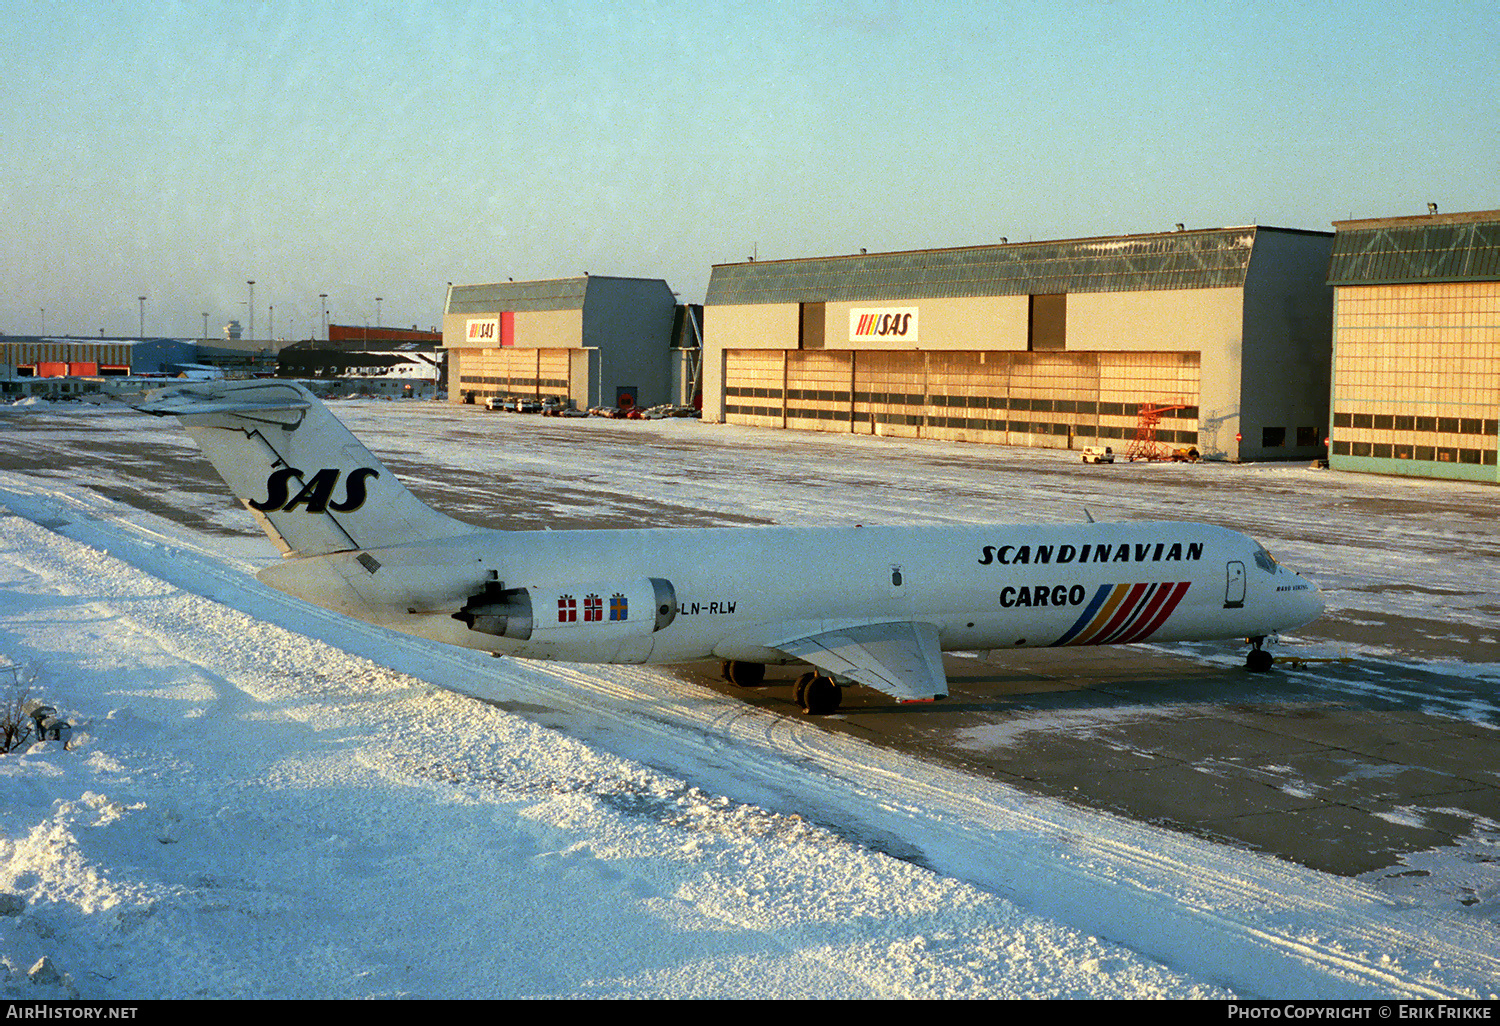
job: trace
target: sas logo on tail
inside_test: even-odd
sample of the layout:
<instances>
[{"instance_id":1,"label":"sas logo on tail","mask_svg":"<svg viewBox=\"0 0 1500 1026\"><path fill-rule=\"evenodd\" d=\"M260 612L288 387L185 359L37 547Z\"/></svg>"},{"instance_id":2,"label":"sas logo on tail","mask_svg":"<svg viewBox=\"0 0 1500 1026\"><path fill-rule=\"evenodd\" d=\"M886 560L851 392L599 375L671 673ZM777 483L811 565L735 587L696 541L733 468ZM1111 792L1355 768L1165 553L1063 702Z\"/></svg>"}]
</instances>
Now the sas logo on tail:
<instances>
[{"instance_id":1,"label":"sas logo on tail","mask_svg":"<svg viewBox=\"0 0 1500 1026\"><path fill-rule=\"evenodd\" d=\"M372 468L359 468L349 472L345 484L345 499L341 502L333 501L333 493L341 472L334 468L323 468L306 481L301 470L293 468L284 468L271 473L266 482L268 495L264 502L252 498L246 502L251 508L261 512L288 511L304 505L307 513L322 514L330 511L348 513L359 509L367 500L366 481L370 478L377 478L380 474ZM301 486L295 495L291 494L291 485L294 479Z\"/></svg>"}]
</instances>

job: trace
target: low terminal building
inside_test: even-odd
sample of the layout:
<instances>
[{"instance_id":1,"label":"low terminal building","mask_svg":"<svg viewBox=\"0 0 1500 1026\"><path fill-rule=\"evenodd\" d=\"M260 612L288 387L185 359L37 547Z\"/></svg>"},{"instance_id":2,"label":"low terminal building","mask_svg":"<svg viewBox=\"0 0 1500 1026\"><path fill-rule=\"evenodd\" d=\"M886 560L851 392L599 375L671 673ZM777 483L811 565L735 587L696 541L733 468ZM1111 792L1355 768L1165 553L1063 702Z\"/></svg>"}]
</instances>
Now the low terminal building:
<instances>
[{"instance_id":1,"label":"low terminal building","mask_svg":"<svg viewBox=\"0 0 1500 1026\"><path fill-rule=\"evenodd\" d=\"M0 372L6 379L123 376L130 374L135 352L136 342L119 340L80 340L71 338L11 336L0 339Z\"/></svg>"},{"instance_id":2,"label":"low terminal building","mask_svg":"<svg viewBox=\"0 0 1500 1026\"><path fill-rule=\"evenodd\" d=\"M436 349L442 345L442 333L436 330L421 330L414 325L411 329L404 328L361 325L343 325L331 323L327 326L328 348L358 349L372 351L408 344L414 344L423 349Z\"/></svg>"},{"instance_id":3,"label":"low terminal building","mask_svg":"<svg viewBox=\"0 0 1500 1026\"><path fill-rule=\"evenodd\" d=\"M1430 215L1337 221L1329 278L1335 297L1330 464L1334 469L1491 482L1497 482L1497 439L1500 435L1500 210L1439 215L1435 210Z\"/></svg>"},{"instance_id":4,"label":"low terminal building","mask_svg":"<svg viewBox=\"0 0 1500 1026\"><path fill-rule=\"evenodd\" d=\"M1076 449L1108 445L1123 453L1151 418L1154 438L1164 448L1197 448L1204 457L1231 460L1306 459L1322 456L1328 406L1331 294L1325 282L1333 233L1252 226L1084 239L715 265L704 311L704 419L750 425Z\"/></svg>"},{"instance_id":5,"label":"low terminal building","mask_svg":"<svg viewBox=\"0 0 1500 1026\"><path fill-rule=\"evenodd\" d=\"M197 361L197 347L192 341L176 339L131 339L111 338L83 339L60 336L0 336L0 393L13 397L98 391L98 379L142 375L162 376L173 373L176 367Z\"/></svg>"},{"instance_id":6,"label":"low terminal building","mask_svg":"<svg viewBox=\"0 0 1500 1026\"><path fill-rule=\"evenodd\" d=\"M651 406L672 401L673 365L671 355L676 302L665 280L585 275L574 278L452 286L448 294L443 325L443 345L449 356L449 400L461 403L481 402L493 397L559 398L579 406Z\"/></svg>"}]
</instances>

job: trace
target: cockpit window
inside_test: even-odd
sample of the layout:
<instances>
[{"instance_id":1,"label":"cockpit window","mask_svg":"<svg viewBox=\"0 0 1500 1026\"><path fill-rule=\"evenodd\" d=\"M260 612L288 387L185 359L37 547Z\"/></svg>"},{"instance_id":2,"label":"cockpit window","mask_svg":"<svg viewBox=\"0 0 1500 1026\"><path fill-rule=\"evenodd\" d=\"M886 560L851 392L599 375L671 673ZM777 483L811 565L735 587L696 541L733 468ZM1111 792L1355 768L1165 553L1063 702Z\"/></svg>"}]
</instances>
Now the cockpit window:
<instances>
[{"instance_id":1,"label":"cockpit window","mask_svg":"<svg viewBox=\"0 0 1500 1026\"><path fill-rule=\"evenodd\" d=\"M1263 571L1271 575L1275 575L1278 570L1278 563L1264 547L1257 546L1254 556L1254 563Z\"/></svg>"}]
</instances>

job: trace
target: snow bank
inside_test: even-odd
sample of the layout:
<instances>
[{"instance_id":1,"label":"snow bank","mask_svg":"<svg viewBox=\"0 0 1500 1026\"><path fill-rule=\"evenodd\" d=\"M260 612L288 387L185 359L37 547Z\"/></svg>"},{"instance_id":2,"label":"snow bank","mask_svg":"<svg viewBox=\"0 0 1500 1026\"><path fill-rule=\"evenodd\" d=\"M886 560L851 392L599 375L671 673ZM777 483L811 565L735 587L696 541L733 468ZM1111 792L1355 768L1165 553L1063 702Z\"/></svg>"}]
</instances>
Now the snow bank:
<instances>
[{"instance_id":1,"label":"snow bank","mask_svg":"<svg viewBox=\"0 0 1500 1026\"><path fill-rule=\"evenodd\" d=\"M103 553L11 516L0 520L0 651L40 666L46 696L83 723L69 752L52 742L0 760L0 805L7 810L0 848L0 890L21 898L24 912L0 919L6 996L138 999L186 997L1209 997L1228 993L1057 922L1029 914L990 892L865 848L802 820L715 796L527 721L169 586ZM45 956L62 978L33 984L24 973Z\"/></svg>"}]
</instances>

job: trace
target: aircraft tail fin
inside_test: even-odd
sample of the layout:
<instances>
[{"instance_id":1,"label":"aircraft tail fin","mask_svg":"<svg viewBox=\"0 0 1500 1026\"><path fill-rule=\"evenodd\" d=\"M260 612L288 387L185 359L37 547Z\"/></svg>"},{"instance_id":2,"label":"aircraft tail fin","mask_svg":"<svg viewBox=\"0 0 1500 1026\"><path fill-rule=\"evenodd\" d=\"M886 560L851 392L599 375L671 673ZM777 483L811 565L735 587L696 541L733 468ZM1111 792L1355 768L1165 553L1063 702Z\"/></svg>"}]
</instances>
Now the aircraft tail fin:
<instances>
[{"instance_id":1,"label":"aircraft tail fin","mask_svg":"<svg viewBox=\"0 0 1500 1026\"><path fill-rule=\"evenodd\" d=\"M471 533L473 528L433 510L414 496L306 388L291 382L256 380L198 383L154 390L130 406L158 416L175 415L197 442L220 476L286 556L304 556L387 546Z\"/></svg>"}]
</instances>

